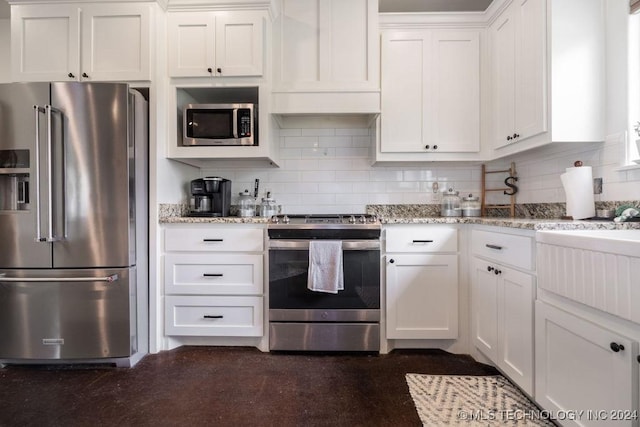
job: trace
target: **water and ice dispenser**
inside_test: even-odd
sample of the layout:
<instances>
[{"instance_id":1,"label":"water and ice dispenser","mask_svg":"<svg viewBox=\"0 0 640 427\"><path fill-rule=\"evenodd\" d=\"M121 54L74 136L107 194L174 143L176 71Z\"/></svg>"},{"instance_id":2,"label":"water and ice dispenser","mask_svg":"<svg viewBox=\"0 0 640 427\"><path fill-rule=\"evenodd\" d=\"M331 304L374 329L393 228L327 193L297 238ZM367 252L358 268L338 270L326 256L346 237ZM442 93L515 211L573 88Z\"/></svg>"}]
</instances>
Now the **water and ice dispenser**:
<instances>
[{"instance_id":1,"label":"water and ice dispenser","mask_svg":"<svg viewBox=\"0 0 640 427\"><path fill-rule=\"evenodd\" d=\"M29 160L29 150L0 150L0 211L5 210L5 211L28 210L31 196L30 191Z\"/></svg>"}]
</instances>

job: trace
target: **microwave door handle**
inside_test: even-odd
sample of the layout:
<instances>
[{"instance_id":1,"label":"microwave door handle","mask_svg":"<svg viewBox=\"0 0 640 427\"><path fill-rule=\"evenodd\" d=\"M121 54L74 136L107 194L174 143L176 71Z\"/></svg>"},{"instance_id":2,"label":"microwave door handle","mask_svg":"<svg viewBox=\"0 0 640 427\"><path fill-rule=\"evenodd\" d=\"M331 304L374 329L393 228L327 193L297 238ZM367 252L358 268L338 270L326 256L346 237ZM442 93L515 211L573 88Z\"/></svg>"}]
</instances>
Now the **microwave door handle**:
<instances>
[{"instance_id":1,"label":"microwave door handle","mask_svg":"<svg viewBox=\"0 0 640 427\"><path fill-rule=\"evenodd\" d=\"M235 108L233 110L233 135L236 140L238 137L238 110L239 109Z\"/></svg>"}]
</instances>

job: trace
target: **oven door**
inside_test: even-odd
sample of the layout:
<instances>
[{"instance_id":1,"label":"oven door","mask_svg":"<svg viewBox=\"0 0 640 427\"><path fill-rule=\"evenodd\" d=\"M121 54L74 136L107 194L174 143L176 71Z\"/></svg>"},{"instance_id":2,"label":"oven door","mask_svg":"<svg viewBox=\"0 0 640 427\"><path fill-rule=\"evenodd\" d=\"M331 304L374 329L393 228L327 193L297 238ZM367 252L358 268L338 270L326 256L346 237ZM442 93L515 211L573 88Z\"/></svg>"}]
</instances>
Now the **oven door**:
<instances>
[{"instance_id":1,"label":"oven door","mask_svg":"<svg viewBox=\"0 0 640 427\"><path fill-rule=\"evenodd\" d=\"M380 242L375 240L343 241L343 261L344 289L335 294L310 291L307 286L309 259L309 240L271 240L269 248L269 302L270 314L276 310L321 310L325 312L332 310L347 310L351 311L374 310L379 313L380 303ZM335 321L335 319L317 319L328 321Z\"/></svg>"}]
</instances>

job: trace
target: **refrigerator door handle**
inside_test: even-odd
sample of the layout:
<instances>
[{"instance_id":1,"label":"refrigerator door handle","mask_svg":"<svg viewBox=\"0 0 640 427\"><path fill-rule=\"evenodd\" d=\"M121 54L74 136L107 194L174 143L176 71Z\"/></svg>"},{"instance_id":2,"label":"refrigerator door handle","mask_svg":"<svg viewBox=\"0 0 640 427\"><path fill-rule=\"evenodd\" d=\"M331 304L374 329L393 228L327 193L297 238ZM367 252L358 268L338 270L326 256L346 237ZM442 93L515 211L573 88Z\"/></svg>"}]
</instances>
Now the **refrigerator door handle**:
<instances>
[{"instance_id":1,"label":"refrigerator door handle","mask_svg":"<svg viewBox=\"0 0 640 427\"><path fill-rule=\"evenodd\" d=\"M48 191L47 195L48 199L48 234L46 238L46 242L54 242L62 239L54 235L53 200L53 139L52 116L52 112L61 113L61 111L47 104L44 108L46 113L47 123L47 145L48 179ZM61 192L62 202L61 200L62 206L65 206L64 191ZM67 220L63 217L63 225ZM62 165L62 169L64 172L64 165ZM63 236L65 233L63 229ZM63 153L64 151L64 145L63 148Z\"/></svg>"},{"instance_id":2,"label":"refrigerator door handle","mask_svg":"<svg viewBox=\"0 0 640 427\"><path fill-rule=\"evenodd\" d=\"M41 206L40 202L41 198L41 189L40 166L40 113L44 113L45 109L37 105L34 105L35 119L35 184L35 205L36 227L36 233L35 242L41 242L46 241L41 232Z\"/></svg>"},{"instance_id":3,"label":"refrigerator door handle","mask_svg":"<svg viewBox=\"0 0 640 427\"><path fill-rule=\"evenodd\" d=\"M110 283L114 282L118 280L118 274L113 274L108 276L100 277L66 277L62 278L58 277L5 277L4 273L0 275L0 282L10 283L15 282L105 282Z\"/></svg>"}]
</instances>

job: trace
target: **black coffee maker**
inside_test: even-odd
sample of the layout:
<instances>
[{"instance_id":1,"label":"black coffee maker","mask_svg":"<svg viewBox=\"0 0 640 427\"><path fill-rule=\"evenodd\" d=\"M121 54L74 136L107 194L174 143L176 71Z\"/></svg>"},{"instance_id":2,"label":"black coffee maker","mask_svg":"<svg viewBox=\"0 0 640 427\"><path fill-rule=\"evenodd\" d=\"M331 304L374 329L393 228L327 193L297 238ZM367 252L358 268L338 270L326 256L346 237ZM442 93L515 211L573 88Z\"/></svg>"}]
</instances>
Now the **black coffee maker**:
<instances>
[{"instance_id":1,"label":"black coffee maker","mask_svg":"<svg viewBox=\"0 0 640 427\"><path fill-rule=\"evenodd\" d=\"M224 217L229 216L229 212L231 201L231 181L220 177L204 177L206 178L195 179L190 182L190 195L189 216L200 217Z\"/></svg>"}]
</instances>

